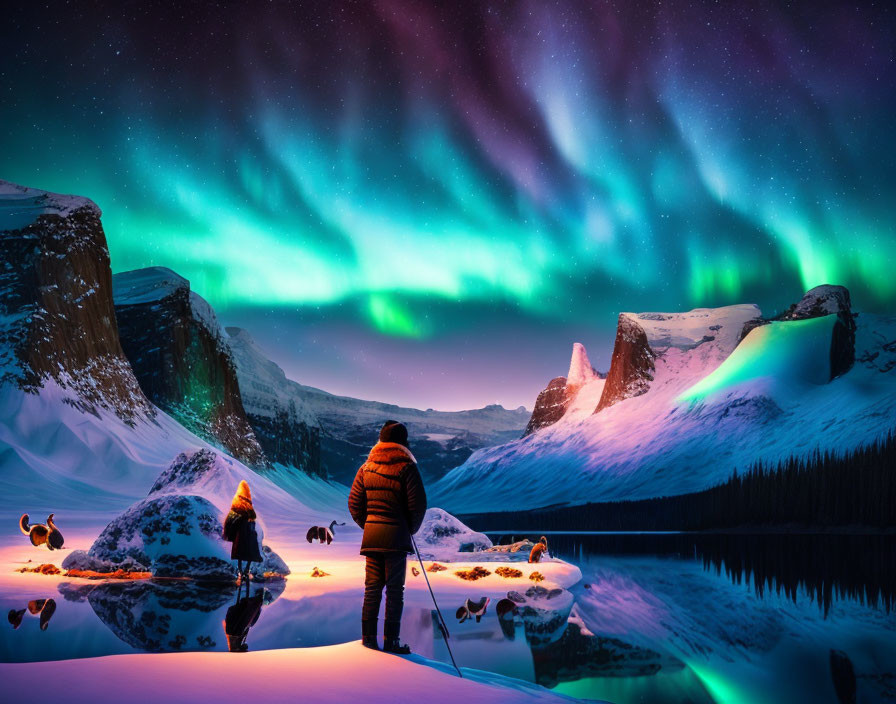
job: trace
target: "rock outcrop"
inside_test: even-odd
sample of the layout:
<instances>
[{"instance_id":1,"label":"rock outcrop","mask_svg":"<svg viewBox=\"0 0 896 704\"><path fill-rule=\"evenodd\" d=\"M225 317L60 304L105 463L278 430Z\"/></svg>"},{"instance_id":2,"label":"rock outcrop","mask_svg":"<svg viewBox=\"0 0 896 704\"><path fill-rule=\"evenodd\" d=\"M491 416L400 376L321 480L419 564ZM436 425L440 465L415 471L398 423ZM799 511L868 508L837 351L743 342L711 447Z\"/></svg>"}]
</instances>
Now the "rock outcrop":
<instances>
[{"instance_id":1,"label":"rock outcrop","mask_svg":"<svg viewBox=\"0 0 896 704\"><path fill-rule=\"evenodd\" d=\"M299 398L289 392L290 383L282 369L264 355L246 331L236 327L227 327L227 332L233 356L242 399L247 419L266 456L270 461L297 468L310 475L322 475L320 427L318 420Z\"/></svg>"},{"instance_id":2,"label":"rock outcrop","mask_svg":"<svg viewBox=\"0 0 896 704\"><path fill-rule=\"evenodd\" d=\"M560 376L551 380L546 388L540 392L536 400L531 417L524 433L524 437L533 433L545 427L552 425L560 420L566 412L570 398L567 389L567 377Z\"/></svg>"},{"instance_id":3,"label":"rock outcrop","mask_svg":"<svg viewBox=\"0 0 896 704\"><path fill-rule=\"evenodd\" d=\"M97 413L99 408L110 411L132 426L138 418L154 418L155 410L139 388L120 345L113 305L109 255L98 206L86 198L55 194L0 181L0 360L0 384L12 383L29 392L37 392L51 378L68 394L64 400L83 411Z\"/></svg>"},{"instance_id":4,"label":"rock outcrop","mask_svg":"<svg viewBox=\"0 0 896 704\"><path fill-rule=\"evenodd\" d=\"M576 342L573 346L569 370L566 377L557 377L551 380L546 388L538 396L523 437L556 423L564 416L579 390L587 384L597 379L607 377L592 367L585 348L583 344Z\"/></svg>"},{"instance_id":5,"label":"rock outcrop","mask_svg":"<svg viewBox=\"0 0 896 704\"><path fill-rule=\"evenodd\" d=\"M646 332L632 315L625 313L621 313L618 320L617 331L610 367L600 400L595 410L596 413L620 401L646 393L654 377L654 367L655 352L651 349Z\"/></svg>"},{"instance_id":6,"label":"rock outcrop","mask_svg":"<svg viewBox=\"0 0 896 704\"><path fill-rule=\"evenodd\" d=\"M116 274L113 278L115 311L123 349L146 396L191 431L251 466L259 467L268 464L263 451L247 419L227 338L209 304L191 290L188 281L167 268L155 267Z\"/></svg>"},{"instance_id":7,"label":"rock outcrop","mask_svg":"<svg viewBox=\"0 0 896 704\"><path fill-rule=\"evenodd\" d=\"M856 326L851 307L850 293L844 286L825 284L810 289L799 302L790 305L788 309L773 317L767 318L759 318L746 322L740 337L742 341L751 330L773 322L803 320L827 316L837 314L837 324L833 327L830 351L830 378L833 379L846 373L851 369L855 361L855 340Z\"/></svg>"}]
</instances>

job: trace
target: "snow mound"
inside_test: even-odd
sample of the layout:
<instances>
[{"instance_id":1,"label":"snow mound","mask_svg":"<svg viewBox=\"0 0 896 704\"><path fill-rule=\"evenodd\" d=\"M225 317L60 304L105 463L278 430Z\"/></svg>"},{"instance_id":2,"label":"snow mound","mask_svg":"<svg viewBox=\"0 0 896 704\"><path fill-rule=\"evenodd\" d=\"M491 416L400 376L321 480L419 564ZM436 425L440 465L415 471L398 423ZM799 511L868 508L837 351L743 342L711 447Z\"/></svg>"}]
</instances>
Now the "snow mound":
<instances>
[{"instance_id":1,"label":"snow mound","mask_svg":"<svg viewBox=\"0 0 896 704\"><path fill-rule=\"evenodd\" d=\"M223 581L236 579L236 569L230 560L228 547L221 538L221 523L217 516L218 511L208 500L198 496L171 494L145 500L137 503L111 522L101 533L88 552L86 557L127 571L149 571L155 577L187 577ZM74 551L62 564L66 569L83 564L83 556Z\"/></svg>"},{"instance_id":2,"label":"snow mound","mask_svg":"<svg viewBox=\"0 0 896 704\"><path fill-rule=\"evenodd\" d=\"M414 537L422 557L429 560L450 561L454 559L469 561L469 553L481 551L492 547L492 541L484 534L474 531L442 508L428 508L420 529ZM465 553L458 557L457 553Z\"/></svg>"}]
</instances>

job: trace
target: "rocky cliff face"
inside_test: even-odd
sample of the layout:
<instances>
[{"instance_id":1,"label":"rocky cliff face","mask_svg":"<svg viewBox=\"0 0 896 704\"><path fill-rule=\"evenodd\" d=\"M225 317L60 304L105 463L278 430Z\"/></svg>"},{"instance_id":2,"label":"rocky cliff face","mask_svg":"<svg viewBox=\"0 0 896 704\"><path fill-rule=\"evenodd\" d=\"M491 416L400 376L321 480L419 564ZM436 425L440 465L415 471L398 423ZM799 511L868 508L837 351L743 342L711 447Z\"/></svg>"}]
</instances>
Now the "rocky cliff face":
<instances>
[{"instance_id":1,"label":"rocky cliff face","mask_svg":"<svg viewBox=\"0 0 896 704\"><path fill-rule=\"evenodd\" d=\"M289 381L280 367L265 356L246 331L235 327L227 327L227 332L235 361L238 381L247 418L259 443L270 461L297 468L311 475L322 475L320 427L315 415L297 398L289 393Z\"/></svg>"},{"instance_id":2,"label":"rocky cliff face","mask_svg":"<svg viewBox=\"0 0 896 704\"><path fill-rule=\"evenodd\" d=\"M560 420L566 412L570 399L570 395L567 388L567 377L561 376L551 380L546 388L540 392L536 400L531 417L524 433L524 437L533 433L542 428L552 425Z\"/></svg>"},{"instance_id":3,"label":"rocky cliff face","mask_svg":"<svg viewBox=\"0 0 896 704\"><path fill-rule=\"evenodd\" d=\"M115 310L123 349L146 396L194 433L221 447L233 456L252 466L265 466L267 461L245 413L233 361L226 337L209 305L190 289L189 282L168 269L157 267L116 274L113 278Z\"/></svg>"},{"instance_id":4,"label":"rocky cliff face","mask_svg":"<svg viewBox=\"0 0 896 704\"><path fill-rule=\"evenodd\" d=\"M855 361L855 340L856 326L851 307L850 295L848 289L842 286L825 284L809 290L799 302L792 304L783 312L771 318L757 318L746 323L741 334L741 341L753 329L772 322L802 320L821 317L833 314L837 314L837 324L833 327L830 354L831 379L841 376L851 369Z\"/></svg>"},{"instance_id":5,"label":"rocky cliff face","mask_svg":"<svg viewBox=\"0 0 896 704\"><path fill-rule=\"evenodd\" d=\"M138 418L152 418L156 413L137 384L121 348L113 307L109 256L99 208L87 198L54 194L0 181L0 358L0 385L10 383L34 393L52 379L66 392L65 401L86 412L97 413L99 408L110 411L132 426Z\"/></svg>"},{"instance_id":6,"label":"rocky cliff face","mask_svg":"<svg viewBox=\"0 0 896 704\"><path fill-rule=\"evenodd\" d=\"M650 345L644 328L630 315L622 313L619 317L610 368L600 400L595 410L596 413L622 400L646 393L654 377L654 364L655 354Z\"/></svg>"}]
</instances>

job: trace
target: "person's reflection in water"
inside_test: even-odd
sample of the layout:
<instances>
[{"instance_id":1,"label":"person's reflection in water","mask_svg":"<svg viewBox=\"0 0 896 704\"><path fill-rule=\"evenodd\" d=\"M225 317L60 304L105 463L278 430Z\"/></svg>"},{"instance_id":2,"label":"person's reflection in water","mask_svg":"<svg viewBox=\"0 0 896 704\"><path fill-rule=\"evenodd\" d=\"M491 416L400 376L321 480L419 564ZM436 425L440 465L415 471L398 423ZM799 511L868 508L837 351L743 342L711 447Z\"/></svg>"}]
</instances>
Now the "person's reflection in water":
<instances>
[{"instance_id":1,"label":"person's reflection in water","mask_svg":"<svg viewBox=\"0 0 896 704\"><path fill-rule=\"evenodd\" d=\"M241 588L237 590L237 602L228 608L224 622L224 628L229 651L234 652L245 652L249 650L246 640L250 628L258 621L264 599L264 590L259 591L253 596L241 596L242 590Z\"/></svg>"}]
</instances>

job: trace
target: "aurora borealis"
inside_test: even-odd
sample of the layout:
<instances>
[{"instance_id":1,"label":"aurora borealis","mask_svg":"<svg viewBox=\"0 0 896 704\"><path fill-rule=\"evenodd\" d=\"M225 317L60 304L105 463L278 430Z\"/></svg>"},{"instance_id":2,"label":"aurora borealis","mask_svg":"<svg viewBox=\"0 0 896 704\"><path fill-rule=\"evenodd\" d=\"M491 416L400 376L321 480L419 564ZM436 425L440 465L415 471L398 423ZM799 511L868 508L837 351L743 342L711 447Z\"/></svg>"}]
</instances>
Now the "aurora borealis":
<instances>
[{"instance_id":1,"label":"aurora borealis","mask_svg":"<svg viewBox=\"0 0 896 704\"><path fill-rule=\"evenodd\" d=\"M816 3L600 2L429 3L385 0L378 2L182 3L183 7L150 3L20 3L0 27L0 177L31 186L89 196L102 206L114 271L163 264L186 276L226 322L245 326L296 380L342 393L418 405L460 409L490 402L529 406L549 378L564 372L573 340L584 342L594 363L606 369L619 310L675 310L753 301L772 314L818 283L846 284L857 309L892 312L896 293L895 18L886 5L820 6Z\"/></svg>"}]
</instances>

